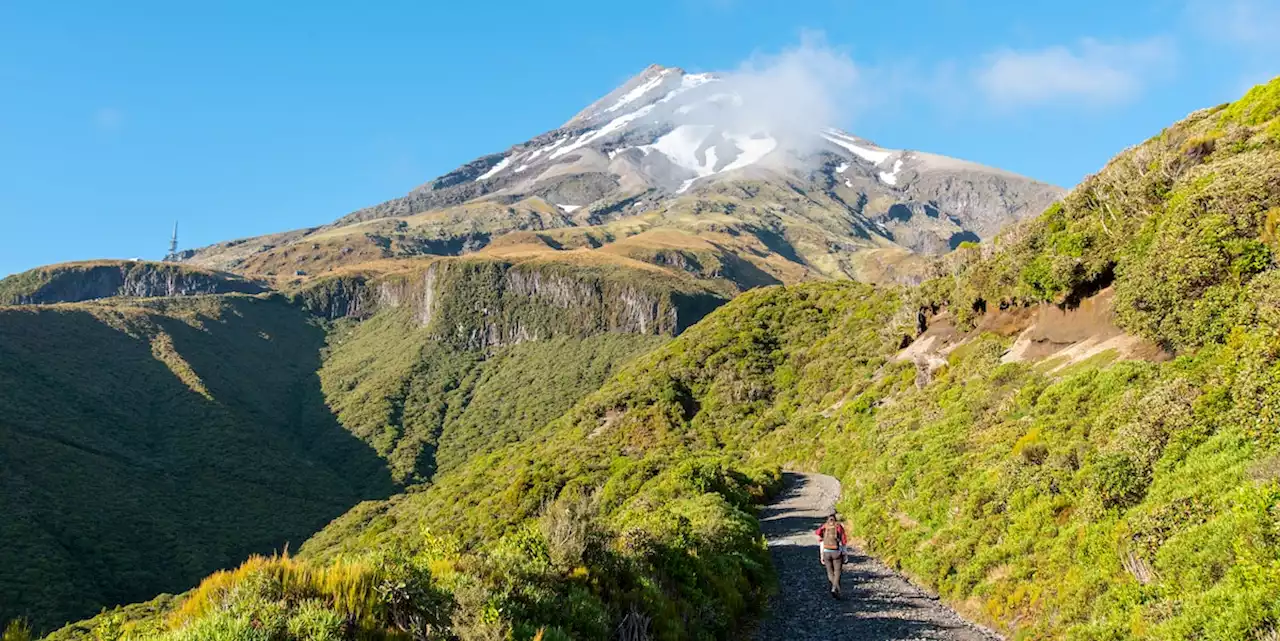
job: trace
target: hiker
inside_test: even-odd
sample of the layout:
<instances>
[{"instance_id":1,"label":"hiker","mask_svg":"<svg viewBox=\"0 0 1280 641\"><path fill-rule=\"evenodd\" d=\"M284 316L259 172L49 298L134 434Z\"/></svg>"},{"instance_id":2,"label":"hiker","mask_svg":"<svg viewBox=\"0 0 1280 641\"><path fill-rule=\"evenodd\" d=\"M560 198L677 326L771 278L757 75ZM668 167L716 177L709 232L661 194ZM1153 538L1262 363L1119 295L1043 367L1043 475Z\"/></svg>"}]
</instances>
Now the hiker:
<instances>
[{"instance_id":1,"label":"hiker","mask_svg":"<svg viewBox=\"0 0 1280 641\"><path fill-rule=\"evenodd\" d=\"M826 570L830 586L830 593L833 598L840 598L840 583L842 568L845 560L847 541L847 534L843 525L839 523L836 514L832 513L828 516L826 521L815 533L820 541L820 561Z\"/></svg>"}]
</instances>

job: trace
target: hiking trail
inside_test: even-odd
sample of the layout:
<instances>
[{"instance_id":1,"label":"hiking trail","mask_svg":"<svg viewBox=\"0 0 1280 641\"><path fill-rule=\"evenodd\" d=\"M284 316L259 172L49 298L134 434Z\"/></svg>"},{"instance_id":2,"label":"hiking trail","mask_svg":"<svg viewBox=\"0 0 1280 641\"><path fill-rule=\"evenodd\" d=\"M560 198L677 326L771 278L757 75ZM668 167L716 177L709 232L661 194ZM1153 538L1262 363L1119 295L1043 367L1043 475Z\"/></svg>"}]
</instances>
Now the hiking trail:
<instances>
[{"instance_id":1,"label":"hiking trail","mask_svg":"<svg viewBox=\"0 0 1280 641\"><path fill-rule=\"evenodd\" d=\"M825 573L818 560L818 542L813 533L833 509L840 494L840 484L835 478L819 474L785 473L787 486L775 501L761 510L760 519L778 575L780 592L770 602L770 610L754 637L756 641L993 641L1001 638L968 622L938 600L852 545L842 575L843 601L829 597Z\"/></svg>"}]
</instances>

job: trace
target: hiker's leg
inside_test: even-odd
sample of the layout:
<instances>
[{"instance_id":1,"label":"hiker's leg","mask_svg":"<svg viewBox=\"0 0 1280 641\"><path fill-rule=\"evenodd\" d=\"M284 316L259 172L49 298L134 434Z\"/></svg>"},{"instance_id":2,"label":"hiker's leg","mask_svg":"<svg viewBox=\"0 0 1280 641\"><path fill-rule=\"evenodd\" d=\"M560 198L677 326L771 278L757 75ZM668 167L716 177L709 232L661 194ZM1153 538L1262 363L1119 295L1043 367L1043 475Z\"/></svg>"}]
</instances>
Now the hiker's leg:
<instances>
[{"instance_id":1,"label":"hiker's leg","mask_svg":"<svg viewBox=\"0 0 1280 641\"><path fill-rule=\"evenodd\" d=\"M824 553L824 563L830 588L835 589L838 580L837 567L839 560L837 556Z\"/></svg>"},{"instance_id":2,"label":"hiker's leg","mask_svg":"<svg viewBox=\"0 0 1280 641\"><path fill-rule=\"evenodd\" d=\"M836 554L832 556L831 565L832 578L831 582L834 590L838 593L840 592L840 588L842 569L842 555Z\"/></svg>"}]
</instances>

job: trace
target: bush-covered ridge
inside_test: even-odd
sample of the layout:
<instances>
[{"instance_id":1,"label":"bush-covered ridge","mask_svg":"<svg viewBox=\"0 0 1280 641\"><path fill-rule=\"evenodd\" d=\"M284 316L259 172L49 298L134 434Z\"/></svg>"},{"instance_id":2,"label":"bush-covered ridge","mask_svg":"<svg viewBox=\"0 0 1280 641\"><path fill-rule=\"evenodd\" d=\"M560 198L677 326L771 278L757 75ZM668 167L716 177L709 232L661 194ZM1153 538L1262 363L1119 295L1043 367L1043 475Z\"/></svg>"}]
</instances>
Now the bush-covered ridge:
<instances>
[{"instance_id":1,"label":"bush-covered ridge","mask_svg":"<svg viewBox=\"0 0 1280 641\"><path fill-rule=\"evenodd\" d=\"M1123 327L1175 350L1224 341L1233 326L1251 324L1255 310L1263 308L1277 245L1280 220L1280 118L1276 103L1279 79L1254 89L1236 103L1196 113L1139 146L1126 151L1037 218L997 237L994 254L975 247L959 250L944 266L946 275L927 284L920 290L927 305L945 304L964 320L989 307L1045 301L1064 302L1114 280L1118 317Z\"/></svg>"},{"instance_id":2,"label":"bush-covered ridge","mask_svg":"<svg viewBox=\"0 0 1280 641\"><path fill-rule=\"evenodd\" d=\"M299 292L293 299L320 311L334 309L334 301L364 301L340 306L373 315L356 324L350 317L335 324L320 377L329 404L344 426L386 457L398 482L419 482L431 479L437 468L455 467L471 456L520 439L567 410L574 402L599 386L623 361L654 347L724 300L685 280L652 270L606 265L602 267L541 260L516 263L487 259L451 259L376 278L328 279Z\"/></svg>"},{"instance_id":3,"label":"bush-covered ridge","mask_svg":"<svg viewBox=\"0 0 1280 641\"><path fill-rule=\"evenodd\" d=\"M40 267L0 280L0 305L42 304L83 301L120 296L136 297L179 296L225 293L259 293L265 291L261 285L231 274L170 263L146 261L88 261Z\"/></svg>"},{"instance_id":4,"label":"bush-covered ridge","mask_svg":"<svg viewBox=\"0 0 1280 641\"><path fill-rule=\"evenodd\" d=\"M19 495L45 496L5 524L13 553L32 552L0 581L0 590L20 595L5 599L1 620L25 613L40 631L94 609L185 586L195 577L255 552L267 552L290 540L297 543L358 500L391 492L384 464L398 483L430 480L439 464L447 468L533 432L595 388L629 358L664 342L679 325L631 326L604 313L642 299L655 305L652 318L678 319L722 300L667 274L644 278L618 266L518 265L503 261L471 260L442 269L430 297L421 271L359 284L394 300L368 321L323 323L276 294L259 298L195 296L116 299L87 304L15 308L0 316L0 333L14 339L0 350L16 382L0 392L7 416L0 416L0 433L16 428L13 456L41 461L40 473L23 474ZM325 446L326 455L368 465L358 476L381 476L376 493L341 490L312 479L330 503L311 505L308 492L291 490L296 510L273 507L262 490L308 482L310 475L276 470L296 460L277 434L302 443L318 424L344 443ZM450 316L474 312L473 303L496 313L513 306L512 323L533 331L485 345L442 340L440 327L458 328ZM276 456L272 465L256 465L254 475L233 471L252 443L214 444L199 453L161 451L188 435L216 443L216 435L257 424L260 433L253 456ZM95 485L57 471L80 468L104 448L118 458L102 470L121 494L101 493L106 505L96 511L83 502ZM229 469L214 471L188 491L144 478L201 466L221 456ZM184 527L126 527L176 495L200 513L167 507ZM168 546L188 563L123 560L180 530L183 542ZM251 544L223 531L229 512L262 516L261 510L281 510L280 519L261 518L243 532ZM493 300L471 296L488 274L503 280L516 271L522 279ZM580 302L538 291L537 277L584 295L580 323L566 309ZM135 266L93 263L48 270L58 274ZM246 492L230 491L238 474L262 486ZM70 553L53 553L71 539L61 534L64 523L76 523ZM440 322L423 319L423 298L434 298L444 312L425 306ZM312 514L321 509L324 515L300 528L293 512ZM244 501L214 509L199 494L209 492L218 500ZM104 575L76 568L96 557ZM184 267L156 264L179 275L205 273ZM567 322L534 324L535 317L553 318L559 309ZM113 577L111 590L96 590L88 582ZM92 399L94 416L62 417L81 410ZM61 440L66 447L35 448L42 439ZM94 527L107 523L119 536L105 537ZM271 470L292 481L272 482ZM293 303L308 303L305 293L292 297Z\"/></svg>"}]
</instances>

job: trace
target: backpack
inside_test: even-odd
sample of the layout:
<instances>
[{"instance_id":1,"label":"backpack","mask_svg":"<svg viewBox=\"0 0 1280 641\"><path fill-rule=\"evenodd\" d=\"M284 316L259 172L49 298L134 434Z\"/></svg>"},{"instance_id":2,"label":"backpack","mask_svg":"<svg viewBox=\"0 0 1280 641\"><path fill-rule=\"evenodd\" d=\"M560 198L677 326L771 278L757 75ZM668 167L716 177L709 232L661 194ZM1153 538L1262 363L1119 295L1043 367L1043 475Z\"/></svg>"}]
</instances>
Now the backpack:
<instances>
[{"instance_id":1,"label":"backpack","mask_svg":"<svg viewBox=\"0 0 1280 641\"><path fill-rule=\"evenodd\" d=\"M822 543L823 547L827 549L842 549L841 538L840 534L842 530L842 526L838 524L833 528L824 526L823 532Z\"/></svg>"}]
</instances>

